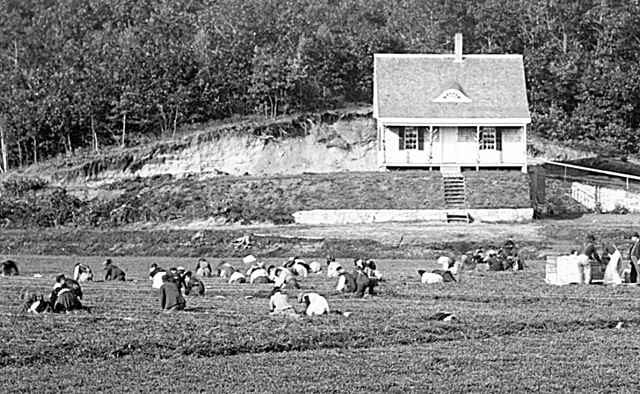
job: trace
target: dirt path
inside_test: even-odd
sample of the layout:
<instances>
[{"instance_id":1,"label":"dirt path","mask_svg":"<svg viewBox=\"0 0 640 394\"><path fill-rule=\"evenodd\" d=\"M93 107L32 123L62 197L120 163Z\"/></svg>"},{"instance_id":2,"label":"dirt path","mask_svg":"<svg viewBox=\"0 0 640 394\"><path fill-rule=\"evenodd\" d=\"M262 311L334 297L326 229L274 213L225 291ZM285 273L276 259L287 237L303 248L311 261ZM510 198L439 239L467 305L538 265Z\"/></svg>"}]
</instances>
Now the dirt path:
<instances>
[{"instance_id":1,"label":"dirt path","mask_svg":"<svg viewBox=\"0 0 640 394\"><path fill-rule=\"evenodd\" d=\"M495 223L452 224L428 222L397 222L391 223L356 224L342 225L251 225L247 226L235 225L214 226L209 223L192 223L186 226L177 226L172 229L186 229L233 230L244 231L246 234L293 237L348 239L368 239L383 243L396 245L400 243L427 244L456 241L470 241L483 242L494 241L511 237L515 239L526 240L537 242L543 240L541 225L536 222L523 224Z\"/></svg>"},{"instance_id":2,"label":"dirt path","mask_svg":"<svg viewBox=\"0 0 640 394\"><path fill-rule=\"evenodd\" d=\"M599 251L608 242L614 243L625 255L630 246L630 235L635 231L640 231L640 215L602 215L592 214L572 219L558 220L540 220L524 224L498 223L451 224L427 222L359 224L336 226L283 225L217 225L211 222L138 225L124 228L86 231L76 229L26 230L5 230L0 240L0 252L7 254L102 256L171 256L175 257L216 256L243 257L249 252L265 257L284 257L297 255L314 256L349 256L368 255L388 259L432 258L443 253L464 253L479 248L496 248L507 238L512 237L530 259L543 259L545 254L565 254L581 245L587 234L595 234ZM238 244L235 240L250 235L246 244Z\"/></svg>"},{"instance_id":3,"label":"dirt path","mask_svg":"<svg viewBox=\"0 0 640 394\"><path fill-rule=\"evenodd\" d=\"M346 240L367 239L377 241L386 245L427 245L448 242L471 242L483 244L496 243L510 237L523 244L539 244L543 249L554 253L567 251L579 245L587 233L594 233L600 241L613 242L622 249L626 248L630 234L634 231L640 231L640 214L615 215L609 214L585 214L579 217L562 219L556 218L540 220L529 223L488 223L454 224L427 222L381 223L366 224L334 225L252 225L248 226L234 225L215 226L210 223L194 223L176 228L187 229L219 229L243 231L247 234L307 238L326 238Z\"/></svg>"}]
</instances>

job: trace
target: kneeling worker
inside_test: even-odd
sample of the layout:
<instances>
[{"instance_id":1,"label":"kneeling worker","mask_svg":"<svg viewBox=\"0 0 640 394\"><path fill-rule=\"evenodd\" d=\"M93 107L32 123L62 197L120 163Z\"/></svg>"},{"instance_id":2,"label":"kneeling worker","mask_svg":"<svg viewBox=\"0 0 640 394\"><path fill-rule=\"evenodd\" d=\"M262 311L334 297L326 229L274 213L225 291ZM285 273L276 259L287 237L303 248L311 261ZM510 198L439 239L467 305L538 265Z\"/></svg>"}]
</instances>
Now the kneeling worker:
<instances>
[{"instance_id":1,"label":"kneeling worker","mask_svg":"<svg viewBox=\"0 0 640 394\"><path fill-rule=\"evenodd\" d=\"M186 302L173 278L170 274L166 274L163 278L163 284L160 289L160 305L162 309L166 312L171 312L175 310L182 310L186 307Z\"/></svg>"}]
</instances>

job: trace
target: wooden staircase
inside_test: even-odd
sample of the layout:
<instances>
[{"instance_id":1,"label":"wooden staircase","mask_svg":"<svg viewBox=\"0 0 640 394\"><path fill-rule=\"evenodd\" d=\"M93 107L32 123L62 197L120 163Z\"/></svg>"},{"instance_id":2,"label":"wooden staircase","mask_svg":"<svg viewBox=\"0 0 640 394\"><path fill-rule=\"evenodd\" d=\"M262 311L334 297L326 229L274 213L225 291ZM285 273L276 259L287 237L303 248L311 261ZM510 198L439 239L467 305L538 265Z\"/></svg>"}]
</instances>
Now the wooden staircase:
<instances>
[{"instance_id":1,"label":"wooden staircase","mask_svg":"<svg viewBox=\"0 0 640 394\"><path fill-rule=\"evenodd\" d=\"M444 187L444 197L447 207L456 208L463 206L466 202L465 191L465 182L464 177L461 172L460 167L452 166L447 167L442 167L441 172L443 177ZM446 217L447 219L447 223L471 223L473 220L466 210L455 209L447 211Z\"/></svg>"},{"instance_id":2,"label":"wooden staircase","mask_svg":"<svg viewBox=\"0 0 640 394\"><path fill-rule=\"evenodd\" d=\"M446 213L446 217L447 223L466 223L468 224L473 222L473 218L470 216L468 212L462 210L462 211L457 210L455 211L449 211Z\"/></svg>"},{"instance_id":3,"label":"wooden staircase","mask_svg":"<svg viewBox=\"0 0 640 394\"><path fill-rule=\"evenodd\" d=\"M444 186L444 193L445 203L449 206L455 207L463 205L466 201L465 194L465 181L460 169L451 167L452 168L440 169L443 176Z\"/></svg>"}]
</instances>

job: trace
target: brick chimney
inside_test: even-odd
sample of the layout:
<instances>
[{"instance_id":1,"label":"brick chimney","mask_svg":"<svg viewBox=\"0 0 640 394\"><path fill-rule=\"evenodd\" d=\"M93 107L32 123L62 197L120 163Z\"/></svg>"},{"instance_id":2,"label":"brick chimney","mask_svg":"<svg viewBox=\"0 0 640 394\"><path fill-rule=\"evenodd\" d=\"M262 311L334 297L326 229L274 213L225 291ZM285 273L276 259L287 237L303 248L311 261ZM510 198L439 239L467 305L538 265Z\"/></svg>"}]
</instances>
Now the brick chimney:
<instances>
[{"instance_id":1,"label":"brick chimney","mask_svg":"<svg viewBox=\"0 0 640 394\"><path fill-rule=\"evenodd\" d=\"M456 33L455 36L455 52L454 50L455 57L454 62L463 62L462 54L463 52L463 37L462 33Z\"/></svg>"}]
</instances>

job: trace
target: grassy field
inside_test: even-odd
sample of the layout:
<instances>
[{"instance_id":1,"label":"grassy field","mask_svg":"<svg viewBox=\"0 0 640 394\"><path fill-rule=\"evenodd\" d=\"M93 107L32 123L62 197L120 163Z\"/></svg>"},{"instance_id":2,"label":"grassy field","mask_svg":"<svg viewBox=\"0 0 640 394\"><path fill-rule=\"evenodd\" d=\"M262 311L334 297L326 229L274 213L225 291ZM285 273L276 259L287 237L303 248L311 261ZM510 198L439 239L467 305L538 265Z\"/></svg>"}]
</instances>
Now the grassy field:
<instances>
[{"instance_id":1,"label":"grassy field","mask_svg":"<svg viewBox=\"0 0 640 394\"><path fill-rule=\"evenodd\" d=\"M166 268L182 265L192 270L197 258L119 257L113 261L127 272L129 280L123 283L97 282L84 285L84 303L92 311L67 314L26 315L20 311L19 291L27 284L47 295L58 272L70 274L76 261L90 264L99 279L102 257L44 256L13 256L21 269L21 277L0 277L0 367L4 371L0 391L16 393L86 393L89 389L104 393L191 392L238 393L248 392L323 393L331 392L366 393L376 392L497 393L635 392L639 384L640 287L573 286L557 287L544 284L545 261L529 261L527 271L515 273L491 273L463 276L459 283L427 286L420 283L416 270L437 268L434 260L381 260L377 261L386 279L379 288L379 296L357 299L334 292L335 280L320 274L300 280L304 291L316 291L326 296L332 308L354 313L348 317L335 315L294 319L268 316L268 285L230 285L220 278L206 278L207 292L203 298L188 298L187 311L170 314L160 313L158 298L147 277L148 267L153 261ZM454 312L459 318L449 323L429 319L435 312ZM245 268L238 257L226 260L241 268ZM280 263L283 259L267 259L267 264ZM289 292L294 302L297 291Z\"/></svg>"}]
</instances>

